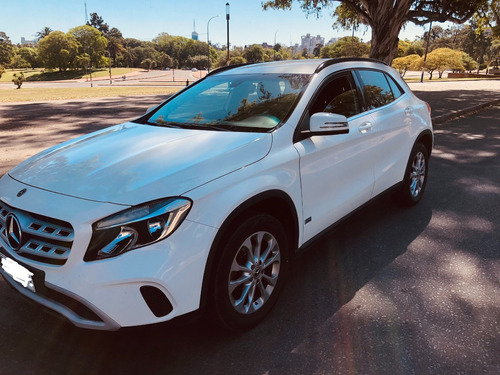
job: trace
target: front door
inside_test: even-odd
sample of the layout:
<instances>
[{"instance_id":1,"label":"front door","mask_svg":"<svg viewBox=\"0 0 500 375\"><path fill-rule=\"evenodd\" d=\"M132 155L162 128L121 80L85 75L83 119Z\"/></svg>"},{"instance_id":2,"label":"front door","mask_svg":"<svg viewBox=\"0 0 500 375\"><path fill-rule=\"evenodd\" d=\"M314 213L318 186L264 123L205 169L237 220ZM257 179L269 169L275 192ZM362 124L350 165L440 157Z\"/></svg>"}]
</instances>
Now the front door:
<instances>
[{"instance_id":1,"label":"front door","mask_svg":"<svg viewBox=\"0 0 500 375\"><path fill-rule=\"evenodd\" d=\"M350 72L335 76L322 87L310 106L309 115L319 112L327 112L345 115L348 119L349 127L349 134L322 136L313 136L294 143L300 157L300 174L301 178L304 222L304 241L307 241L370 199L374 183L374 165L372 154L377 142L377 127L372 117L362 113L358 95Z\"/></svg>"}]
</instances>

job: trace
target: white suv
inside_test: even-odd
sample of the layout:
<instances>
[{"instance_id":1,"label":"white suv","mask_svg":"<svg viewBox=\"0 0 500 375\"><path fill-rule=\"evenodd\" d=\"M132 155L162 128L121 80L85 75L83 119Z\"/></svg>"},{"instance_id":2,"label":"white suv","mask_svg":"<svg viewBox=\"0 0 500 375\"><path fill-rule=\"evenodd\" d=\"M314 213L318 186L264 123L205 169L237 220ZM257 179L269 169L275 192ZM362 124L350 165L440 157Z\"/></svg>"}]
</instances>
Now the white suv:
<instances>
[{"instance_id":1,"label":"white suv","mask_svg":"<svg viewBox=\"0 0 500 375\"><path fill-rule=\"evenodd\" d=\"M414 96L396 71L382 63L366 59L334 59L275 62L219 69L158 106L139 119L84 136L46 150L19 165L0 179L0 273L20 293L59 313L79 327L108 330L167 321L193 311L207 312L228 329L239 330L254 326L270 311L284 282L290 258L299 250L358 208L391 188L402 204L417 204L424 192L433 137L429 106Z\"/></svg>"}]
</instances>

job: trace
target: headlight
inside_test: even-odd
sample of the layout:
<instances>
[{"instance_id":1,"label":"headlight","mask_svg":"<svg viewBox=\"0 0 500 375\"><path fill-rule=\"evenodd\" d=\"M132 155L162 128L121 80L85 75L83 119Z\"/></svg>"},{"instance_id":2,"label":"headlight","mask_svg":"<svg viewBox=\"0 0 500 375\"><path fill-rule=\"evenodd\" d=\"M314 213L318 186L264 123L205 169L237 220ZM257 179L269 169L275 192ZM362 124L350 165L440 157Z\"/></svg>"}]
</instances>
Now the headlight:
<instances>
[{"instance_id":1,"label":"headlight","mask_svg":"<svg viewBox=\"0 0 500 375\"><path fill-rule=\"evenodd\" d=\"M167 199L157 200L133 207L103 219L97 222L93 226L93 235L88 249L84 258L85 261L90 261L112 257L119 255L131 250L157 242L169 236L179 226L186 216L191 206L191 201L184 198L169 198Z\"/></svg>"}]
</instances>

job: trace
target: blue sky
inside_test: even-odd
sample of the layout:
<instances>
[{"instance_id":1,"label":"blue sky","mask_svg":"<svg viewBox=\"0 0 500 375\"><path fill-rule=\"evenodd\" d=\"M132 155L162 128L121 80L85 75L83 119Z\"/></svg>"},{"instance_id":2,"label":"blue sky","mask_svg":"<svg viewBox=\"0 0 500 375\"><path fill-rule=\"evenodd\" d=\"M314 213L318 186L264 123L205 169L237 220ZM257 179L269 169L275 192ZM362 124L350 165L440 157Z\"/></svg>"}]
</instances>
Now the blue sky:
<instances>
[{"instance_id":1,"label":"blue sky","mask_svg":"<svg viewBox=\"0 0 500 375\"><path fill-rule=\"evenodd\" d=\"M210 39L213 44L226 45L226 35L225 0L206 0L202 1L186 0L177 1L163 0L86 0L88 13L97 12L109 26L118 28L125 37L131 37L143 40L151 40L162 32L181 36L190 37L193 30L193 20L196 24L196 30L200 35L200 40L206 41L207 22L213 16L220 15L210 22ZM351 32L332 30L331 10L324 10L322 16L318 19L314 16L307 17L296 2L292 11L262 10L261 0L229 0L230 6L230 45L241 46L266 42L272 45L276 34L276 42L287 45L300 43L300 36L308 33L325 37L326 42L333 37L348 36ZM85 23L85 0L4 0L1 5L0 22L0 30L6 33L13 43L20 43L21 37L31 40L37 32L45 27L66 32L71 28ZM401 34L402 39L412 39L423 34L424 28L410 24ZM370 29L356 33L365 41L372 39Z\"/></svg>"}]
</instances>

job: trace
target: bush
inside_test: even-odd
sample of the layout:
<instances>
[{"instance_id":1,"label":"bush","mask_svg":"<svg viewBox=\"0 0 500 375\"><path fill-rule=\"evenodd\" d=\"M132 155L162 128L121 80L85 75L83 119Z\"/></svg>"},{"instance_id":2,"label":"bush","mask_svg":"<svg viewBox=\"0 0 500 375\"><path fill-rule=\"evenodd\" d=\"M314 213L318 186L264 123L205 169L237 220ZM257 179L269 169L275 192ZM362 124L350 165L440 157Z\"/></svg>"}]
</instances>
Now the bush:
<instances>
[{"instance_id":1,"label":"bush","mask_svg":"<svg viewBox=\"0 0 500 375\"><path fill-rule=\"evenodd\" d=\"M405 73L409 70L414 70L417 66L418 68L418 63L421 58L418 54L414 54L406 56L403 57L399 57L393 60L392 67L393 67L398 70L400 74L404 77Z\"/></svg>"},{"instance_id":2,"label":"bush","mask_svg":"<svg viewBox=\"0 0 500 375\"><path fill-rule=\"evenodd\" d=\"M17 86L17 89L20 89L25 79L23 72L21 72L20 71L19 76L16 72L13 76L12 82Z\"/></svg>"}]
</instances>

